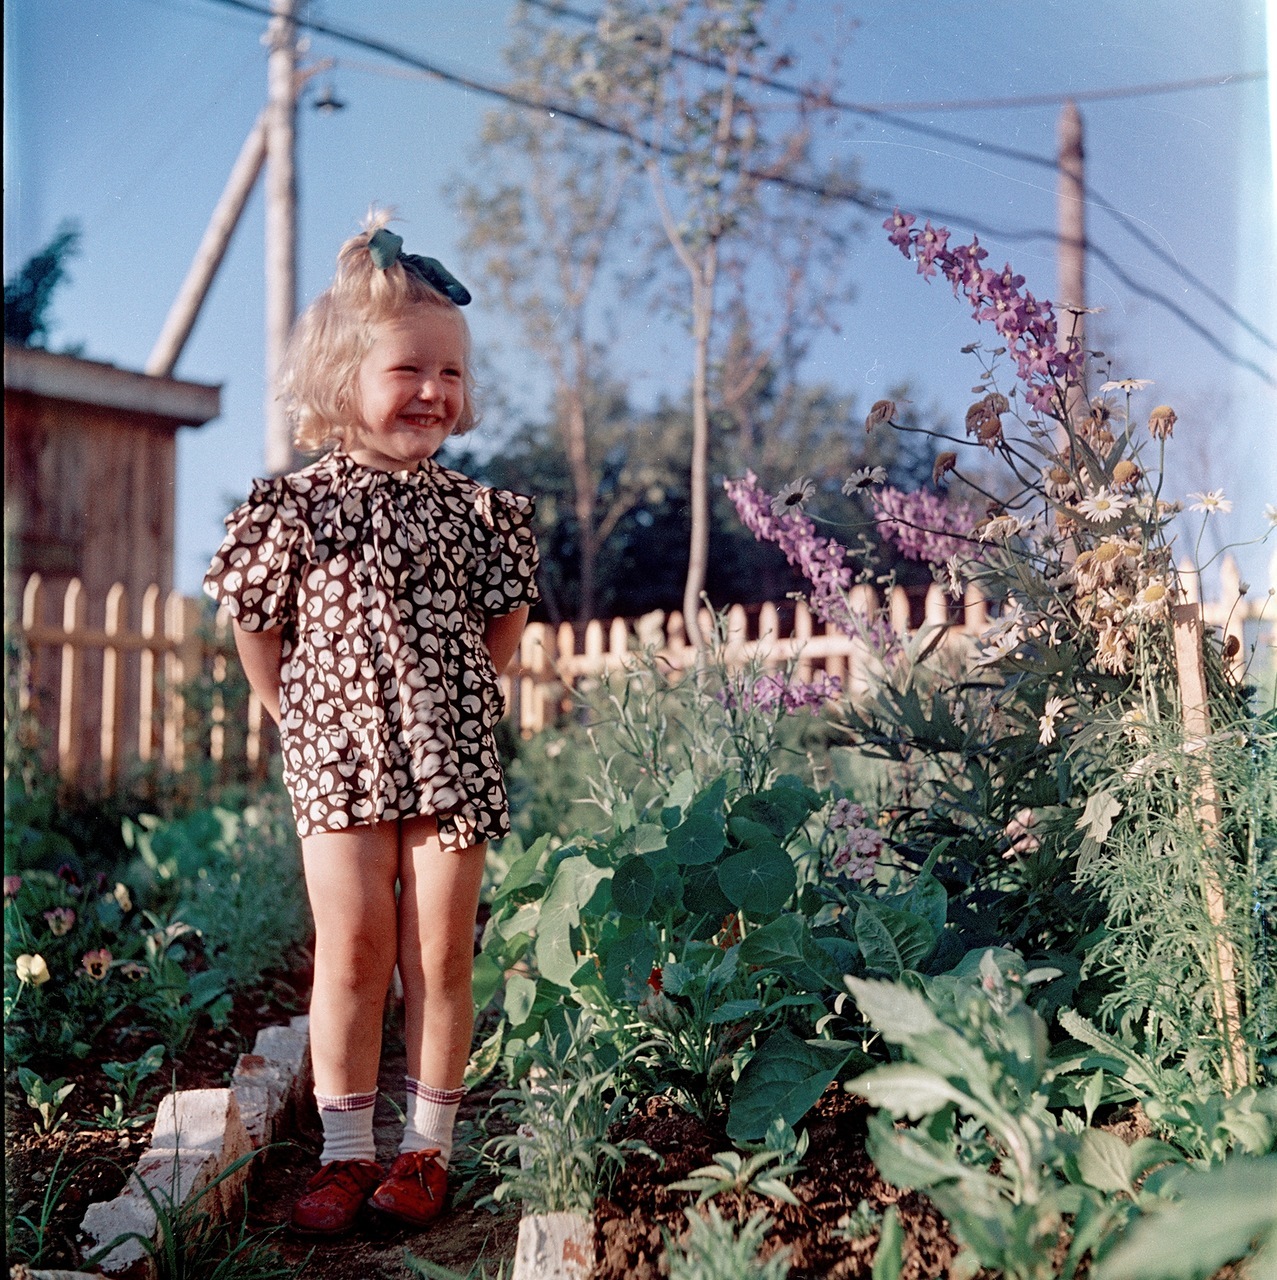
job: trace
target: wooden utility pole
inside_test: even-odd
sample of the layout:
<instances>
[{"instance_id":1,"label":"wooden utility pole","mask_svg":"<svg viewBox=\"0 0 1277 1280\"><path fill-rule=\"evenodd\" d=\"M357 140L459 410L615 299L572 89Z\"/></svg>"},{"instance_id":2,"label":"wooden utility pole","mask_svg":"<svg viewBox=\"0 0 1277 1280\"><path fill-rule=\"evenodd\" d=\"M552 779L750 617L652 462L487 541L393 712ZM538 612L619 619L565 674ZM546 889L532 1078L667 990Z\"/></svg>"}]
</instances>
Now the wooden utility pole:
<instances>
[{"instance_id":1,"label":"wooden utility pole","mask_svg":"<svg viewBox=\"0 0 1277 1280\"><path fill-rule=\"evenodd\" d=\"M1221 1075L1226 1095L1249 1084L1249 1059L1243 1029L1237 978L1238 962L1227 929L1227 905L1221 880L1210 860L1218 848L1221 814L1207 747L1211 730L1203 652L1204 629L1200 603L1173 605L1172 620L1186 750L1200 753L1201 771L1192 791L1193 812L1202 837L1201 885L1204 902L1214 935L1210 960L1214 1010L1223 1050Z\"/></svg>"},{"instance_id":2,"label":"wooden utility pole","mask_svg":"<svg viewBox=\"0 0 1277 1280\"><path fill-rule=\"evenodd\" d=\"M208 290L224 256L243 210L266 158L266 115L263 111L244 143L183 283L145 367L145 373L155 376L171 376L192 330Z\"/></svg>"},{"instance_id":3,"label":"wooden utility pole","mask_svg":"<svg viewBox=\"0 0 1277 1280\"><path fill-rule=\"evenodd\" d=\"M1059 288L1057 304L1057 319L1061 341L1072 332L1082 344L1086 341L1082 314L1062 312L1064 306L1086 308L1086 247L1084 157L1082 117L1075 101L1069 100L1064 105L1060 119L1058 137L1058 262ZM1075 422L1087 409L1081 386L1075 385L1070 388L1068 406L1070 418Z\"/></svg>"},{"instance_id":4,"label":"wooden utility pole","mask_svg":"<svg viewBox=\"0 0 1277 1280\"><path fill-rule=\"evenodd\" d=\"M269 50L266 143L266 346L265 459L268 473L280 474L293 469L296 461L288 419L278 395L279 372L296 313L297 285L296 248L296 216L297 194L295 155L297 97L298 91L296 18L300 0L272 0L272 19L265 37Z\"/></svg>"}]
</instances>

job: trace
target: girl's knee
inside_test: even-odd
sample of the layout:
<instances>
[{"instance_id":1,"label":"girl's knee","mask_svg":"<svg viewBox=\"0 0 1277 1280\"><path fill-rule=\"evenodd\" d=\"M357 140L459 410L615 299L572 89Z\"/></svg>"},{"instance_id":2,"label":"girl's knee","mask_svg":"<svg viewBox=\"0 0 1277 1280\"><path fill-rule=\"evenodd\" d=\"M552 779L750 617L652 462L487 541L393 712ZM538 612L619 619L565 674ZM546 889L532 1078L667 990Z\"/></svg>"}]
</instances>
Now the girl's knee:
<instances>
[{"instance_id":1,"label":"girl's knee","mask_svg":"<svg viewBox=\"0 0 1277 1280\"><path fill-rule=\"evenodd\" d=\"M395 960L394 950L382 939L356 935L327 941L321 938L317 941L316 956L317 978L331 985L336 985L354 992L361 992L372 989L384 990L389 983Z\"/></svg>"}]
</instances>

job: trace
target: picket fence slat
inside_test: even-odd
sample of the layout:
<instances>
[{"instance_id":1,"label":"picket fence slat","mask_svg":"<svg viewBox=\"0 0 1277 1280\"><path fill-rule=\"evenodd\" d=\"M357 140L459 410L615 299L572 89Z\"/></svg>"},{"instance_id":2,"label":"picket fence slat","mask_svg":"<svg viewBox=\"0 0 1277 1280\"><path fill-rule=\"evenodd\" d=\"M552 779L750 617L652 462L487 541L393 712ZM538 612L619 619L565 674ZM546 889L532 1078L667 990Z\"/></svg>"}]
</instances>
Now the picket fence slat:
<instances>
[{"instance_id":1,"label":"picket fence slat","mask_svg":"<svg viewBox=\"0 0 1277 1280\"><path fill-rule=\"evenodd\" d=\"M177 771L200 758L226 777L262 778L268 767L274 735L260 699L242 686L229 615L222 607L210 622L207 603L150 585L142 595L136 629L126 588L116 583L99 608L91 608L80 581L71 580L56 601L38 574L32 574L22 589L19 706L50 730L51 761L66 780L111 788L137 766ZM650 649L672 674L691 667L696 660L680 614L655 611L636 619L592 620L579 638L572 624L529 623L510 671L501 678L509 714L526 737L542 730L569 706L571 689L623 669L635 649ZM798 677L809 681L817 670L839 678L852 693L866 688L868 645L814 620L806 602L766 602L752 612L737 604L726 612L725 657L734 666L757 661L770 668L796 660ZM1221 568L1222 599L1201 605L1204 621L1241 641L1231 661L1235 676L1246 664L1245 626L1263 621L1265 601L1243 597L1236 564L1229 558ZM947 627L941 646L970 646L989 625L989 607L971 585L962 604L953 605L938 584L931 585L919 612L926 625ZM887 619L896 635L908 637L915 606L899 586L887 600ZM867 615L880 607L877 591L862 583L851 591L851 606ZM1200 598L1199 577L1187 565L1180 570L1190 601ZM702 609L701 633L710 633L714 619ZM1268 617L1269 643L1277 643L1277 629ZM203 701L199 707L191 699L198 683Z\"/></svg>"}]
</instances>

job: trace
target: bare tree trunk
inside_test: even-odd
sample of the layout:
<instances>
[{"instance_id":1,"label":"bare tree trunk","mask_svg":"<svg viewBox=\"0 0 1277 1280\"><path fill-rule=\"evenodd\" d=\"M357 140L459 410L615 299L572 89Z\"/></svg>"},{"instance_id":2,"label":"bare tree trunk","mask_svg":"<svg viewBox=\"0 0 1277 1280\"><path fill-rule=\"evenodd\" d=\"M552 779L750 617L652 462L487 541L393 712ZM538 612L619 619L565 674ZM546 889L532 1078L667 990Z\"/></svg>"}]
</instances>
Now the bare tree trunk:
<instances>
[{"instance_id":1,"label":"bare tree trunk","mask_svg":"<svg viewBox=\"0 0 1277 1280\"><path fill-rule=\"evenodd\" d=\"M691 524L688 565L683 596L683 616L686 636L691 645L700 646L703 638L700 634L698 614L706 578L710 532L708 478L709 425L708 384L709 351L714 309L714 290L717 261L717 244L710 243L702 260L702 270L693 277L693 329L695 345L692 412L693 432L690 466L690 502Z\"/></svg>"},{"instance_id":2,"label":"bare tree trunk","mask_svg":"<svg viewBox=\"0 0 1277 1280\"><path fill-rule=\"evenodd\" d=\"M596 571L598 544L595 514L595 496L597 485L589 463L586 405L587 390L583 373L587 367L579 335L574 345L578 348L574 363L576 379L568 391L568 403L563 406L565 445L573 487L573 500L578 532L579 552L579 596L577 614L578 628L583 636L586 624L593 618L596 605Z\"/></svg>"}]
</instances>

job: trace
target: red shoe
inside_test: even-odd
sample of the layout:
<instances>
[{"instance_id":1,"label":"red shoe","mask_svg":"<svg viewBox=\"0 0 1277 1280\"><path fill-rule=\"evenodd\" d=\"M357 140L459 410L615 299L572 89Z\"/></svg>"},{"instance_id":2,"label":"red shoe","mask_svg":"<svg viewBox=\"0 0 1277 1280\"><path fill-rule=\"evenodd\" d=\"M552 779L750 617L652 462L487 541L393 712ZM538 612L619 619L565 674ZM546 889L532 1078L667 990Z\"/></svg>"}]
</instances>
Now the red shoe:
<instances>
[{"instance_id":1,"label":"red shoe","mask_svg":"<svg viewBox=\"0 0 1277 1280\"><path fill-rule=\"evenodd\" d=\"M379 1164L367 1160L336 1160L322 1165L308 1183L307 1192L297 1200L292 1209L290 1223L292 1231L308 1235L334 1236L348 1231L353 1225L369 1191L383 1179L384 1172Z\"/></svg>"},{"instance_id":2,"label":"red shoe","mask_svg":"<svg viewBox=\"0 0 1277 1280\"><path fill-rule=\"evenodd\" d=\"M446 1204L447 1182L446 1168L436 1159L441 1152L435 1147L403 1153L394 1162L387 1177L367 1200L371 1207L413 1226L424 1227L441 1214Z\"/></svg>"}]
</instances>

